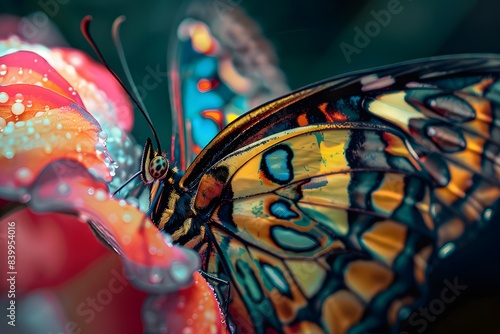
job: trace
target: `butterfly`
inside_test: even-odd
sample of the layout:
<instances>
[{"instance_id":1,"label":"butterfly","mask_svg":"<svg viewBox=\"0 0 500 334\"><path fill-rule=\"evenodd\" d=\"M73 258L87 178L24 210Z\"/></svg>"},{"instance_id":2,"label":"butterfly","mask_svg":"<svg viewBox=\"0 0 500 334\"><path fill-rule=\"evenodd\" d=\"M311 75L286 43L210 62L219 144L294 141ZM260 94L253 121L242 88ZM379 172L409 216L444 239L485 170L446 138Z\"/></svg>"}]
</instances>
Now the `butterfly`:
<instances>
[{"instance_id":1,"label":"butterfly","mask_svg":"<svg viewBox=\"0 0 500 334\"><path fill-rule=\"evenodd\" d=\"M375 333L393 330L426 300L429 273L438 262L473 239L498 213L500 190L499 171L500 129L498 121L500 114L500 57L495 55L469 55L429 58L338 76L275 98L238 117L245 108L264 97L282 93L287 87L270 53L264 53L265 70L235 66L237 57L246 47L233 47L243 31L253 31L250 45L262 38L238 10L225 16L229 29L213 20L214 14L195 5L179 26L173 60L172 101L177 114L170 160L148 140L143 153L141 175L144 183L150 186L150 215L157 228L171 235L174 242L194 249L201 255L203 273L228 284L230 297L225 298L225 284L216 284L220 298L228 307L230 319L240 333Z\"/></svg>"}]
</instances>

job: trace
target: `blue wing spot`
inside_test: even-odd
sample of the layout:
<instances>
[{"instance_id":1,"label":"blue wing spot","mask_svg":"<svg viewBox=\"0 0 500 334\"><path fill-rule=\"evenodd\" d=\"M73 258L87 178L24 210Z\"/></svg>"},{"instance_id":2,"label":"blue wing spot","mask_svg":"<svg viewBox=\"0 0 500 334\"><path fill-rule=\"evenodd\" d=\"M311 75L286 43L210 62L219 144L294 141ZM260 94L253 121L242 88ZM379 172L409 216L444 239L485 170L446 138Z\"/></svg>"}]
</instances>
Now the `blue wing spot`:
<instances>
[{"instance_id":1,"label":"blue wing spot","mask_svg":"<svg viewBox=\"0 0 500 334\"><path fill-rule=\"evenodd\" d=\"M261 302L264 297L258 283L258 281L249 265L240 259L236 260L236 272L240 278L247 295L256 303Z\"/></svg>"},{"instance_id":2,"label":"blue wing spot","mask_svg":"<svg viewBox=\"0 0 500 334\"><path fill-rule=\"evenodd\" d=\"M263 155L261 163L261 168L264 173L268 179L277 184L284 185L292 181L294 177L293 173L292 160L294 155L292 150L289 146L285 145L278 145L266 151Z\"/></svg>"},{"instance_id":3,"label":"blue wing spot","mask_svg":"<svg viewBox=\"0 0 500 334\"><path fill-rule=\"evenodd\" d=\"M262 266L263 271L274 286L278 289L281 294L288 295L290 294L290 289L280 269L276 267L272 267L271 265L263 263Z\"/></svg>"},{"instance_id":4,"label":"blue wing spot","mask_svg":"<svg viewBox=\"0 0 500 334\"><path fill-rule=\"evenodd\" d=\"M298 214L292 210L291 211L290 205L289 203L282 200L278 200L270 205L270 213L274 216L279 219L285 220L289 220L293 218L297 218Z\"/></svg>"},{"instance_id":5,"label":"blue wing spot","mask_svg":"<svg viewBox=\"0 0 500 334\"><path fill-rule=\"evenodd\" d=\"M300 232L294 229L280 226L272 226L271 229L271 236L276 244L280 247L285 250L296 252L302 252L309 251L313 250L319 246L319 242L315 238L308 234L303 232Z\"/></svg>"}]
</instances>

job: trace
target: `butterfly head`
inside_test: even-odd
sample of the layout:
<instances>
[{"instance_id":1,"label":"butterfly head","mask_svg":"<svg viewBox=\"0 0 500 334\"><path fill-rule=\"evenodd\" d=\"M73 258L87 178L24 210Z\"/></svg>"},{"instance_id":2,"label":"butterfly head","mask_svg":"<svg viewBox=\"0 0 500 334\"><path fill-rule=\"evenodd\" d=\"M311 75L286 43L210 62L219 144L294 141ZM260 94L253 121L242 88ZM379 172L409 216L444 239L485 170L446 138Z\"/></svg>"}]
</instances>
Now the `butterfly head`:
<instances>
[{"instance_id":1,"label":"butterfly head","mask_svg":"<svg viewBox=\"0 0 500 334\"><path fill-rule=\"evenodd\" d=\"M169 170L170 164L168 160L163 152L155 151L153 148L151 139L148 139L145 145L141 163L141 178L145 184L150 184L155 181L159 181L164 179L167 175Z\"/></svg>"}]
</instances>

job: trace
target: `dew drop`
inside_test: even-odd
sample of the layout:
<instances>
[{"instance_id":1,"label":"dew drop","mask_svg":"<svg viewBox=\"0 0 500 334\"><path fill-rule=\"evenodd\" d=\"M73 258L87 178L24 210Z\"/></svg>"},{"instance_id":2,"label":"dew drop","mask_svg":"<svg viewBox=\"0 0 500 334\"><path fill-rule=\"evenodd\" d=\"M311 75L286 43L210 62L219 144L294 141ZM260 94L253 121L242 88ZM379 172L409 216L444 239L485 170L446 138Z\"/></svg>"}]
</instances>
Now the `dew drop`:
<instances>
[{"instance_id":1,"label":"dew drop","mask_svg":"<svg viewBox=\"0 0 500 334\"><path fill-rule=\"evenodd\" d=\"M26 203L31 200L31 195L28 193L26 193L22 195L20 199L21 203Z\"/></svg>"},{"instance_id":2,"label":"dew drop","mask_svg":"<svg viewBox=\"0 0 500 334\"><path fill-rule=\"evenodd\" d=\"M4 118L0 117L0 129L3 129L4 128L6 124L6 120Z\"/></svg>"},{"instance_id":3,"label":"dew drop","mask_svg":"<svg viewBox=\"0 0 500 334\"><path fill-rule=\"evenodd\" d=\"M182 334L193 334L193 329L190 327L186 327L182 330ZM194 319L194 316L193 317Z\"/></svg>"},{"instance_id":4,"label":"dew drop","mask_svg":"<svg viewBox=\"0 0 500 334\"><path fill-rule=\"evenodd\" d=\"M26 107L27 106L29 108L30 108L34 105L33 104L31 100L28 100L27 103Z\"/></svg>"},{"instance_id":5,"label":"dew drop","mask_svg":"<svg viewBox=\"0 0 500 334\"><path fill-rule=\"evenodd\" d=\"M124 235L121 240L122 240L123 244L127 245L128 244L131 242L131 238L130 235Z\"/></svg>"},{"instance_id":6,"label":"dew drop","mask_svg":"<svg viewBox=\"0 0 500 334\"><path fill-rule=\"evenodd\" d=\"M69 132L67 132L65 136L67 139L71 139L72 137L71 133Z\"/></svg>"},{"instance_id":7,"label":"dew drop","mask_svg":"<svg viewBox=\"0 0 500 334\"><path fill-rule=\"evenodd\" d=\"M15 115L20 115L24 113L25 109L25 108L24 104L20 103L21 102L17 102L13 104L11 108L11 112Z\"/></svg>"},{"instance_id":8,"label":"dew drop","mask_svg":"<svg viewBox=\"0 0 500 334\"><path fill-rule=\"evenodd\" d=\"M113 223L117 222L118 218L116 214L113 213L109 215L108 220L112 223Z\"/></svg>"},{"instance_id":9,"label":"dew drop","mask_svg":"<svg viewBox=\"0 0 500 334\"><path fill-rule=\"evenodd\" d=\"M7 65L3 64L1 64L0 67L0 75L4 76L5 75L7 74Z\"/></svg>"},{"instance_id":10,"label":"dew drop","mask_svg":"<svg viewBox=\"0 0 500 334\"><path fill-rule=\"evenodd\" d=\"M132 216L128 213L123 214L123 218L122 216L124 222L128 223L132 221Z\"/></svg>"},{"instance_id":11,"label":"dew drop","mask_svg":"<svg viewBox=\"0 0 500 334\"><path fill-rule=\"evenodd\" d=\"M152 255L156 254L157 249L156 248L155 246L151 246L149 249L149 253Z\"/></svg>"},{"instance_id":12,"label":"dew drop","mask_svg":"<svg viewBox=\"0 0 500 334\"><path fill-rule=\"evenodd\" d=\"M23 75L23 68L19 68L18 73L19 75Z\"/></svg>"},{"instance_id":13,"label":"dew drop","mask_svg":"<svg viewBox=\"0 0 500 334\"><path fill-rule=\"evenodd\" d=\"M101 201L103 201L107 199L108 197L108 195L105 190L99 189L95 191L95 196L96 200Z\"/></svg>"},{"instance_id":14,"label":"dew drop","mask_svg":"<svg viewBox=\"0 0 500 334\"><path fill-rule=\"evenodd\" d=\"M45 111L49 111L50 109L50 108L47 104L44 108Z\"/></svg>"},{"instance_id":15,"label":"dew drop","mask_svg":"<svg viewBox=\"0 0 500 334\"><path fill-rule=\"evenodd\" d=\"M31 170L25 167L20 167L15 173L15 178L20 182L23 184L30 184L33 179L33 174Z\"/></svg>"},{"instance_id":16,"label":"dew drop","mask_svg":"<svg viewBox=\"0 0 500 334\"><path fill-rule=\"evenodd\" d=\"M155 284L157 284L163 281L164 278L160 269L155 267L154 266L151 270L149 277L149 279L150 283Z\"/></svg>"},{"instance_id":17,"label":"dew drop","mask_svg":"<svg viewBox=\"0 0 500 334\"><path fill-rule=\"evenodd\" d=\"M0 103L4 103L8 101L9 97L9 95L5 92L0 92Z\"/></svg>"},{"instance_id":18,"label":"dew drop","mask_svg":"<svg viewBox=\"0 0 500 334\"><path fill-rule=\"evenodd\" d=\"M189 276L191 274L185 264L178 262L173 262L170 268L170 273L173 279L178 282L184 282Z\"/></svg>"},{"instance_id":19,"label":"dew drop","mask_svg":"<svg viewBox=\"0 0 500 334\"><path fill-rule=\"evenodd\" d=\"M66 183L62 182L58 184L57 189L57 193L61 195L65 195L69 194L70 190L70 186Z\"/></svg>"},{"instance_id":20,"label":"dew drop","mask_svg":"<svg viewBox=\"0 0 500 334\"><path fill-rule=\"evenodd\" d=\"M47 82L48 81L47 74L44 74L44 75L42 79L43 82Z\"/></svg>"},{"instance_id":21,"label":"dew drop","mask_svg":"<svg viewBox=\"0 0 500 334\"><path fill-rule=\"evenodd\" d=\"M17 103L23 102L24 98L24 96L22 94L18 93L15 96L15 102L19 102Z\"/></svg>"},{"instance_id":22,"label":"dew drop","mask_svg":"<svg viewBox=\"0 0 500 334\"><path fill-rule=\"evenodd\" d=\"M106 141L108 137L107 133L105 131L101 131L101 133L100 131L98 135L99 139L100 139L104 141Z\"/></svg>"},{"instance_id":23,"label":"dew drop","mask_svg":"<svg viewBox=\"0 0 500 334\"><path fill-rule=\"evenodd\" d=\"M87 192L88 192L89 195L92 195L96 192L95 191L93 188L89 188Z\"/></svg>"},{"instance_id":24,"label":"dew drop","mask_svg":"<svg viewBox=\"0 0 500 334\"><path fill-rule=\"evenodd\" d=\"M104 152L105 148L103 144L99 142L98 141L95 145L96 152L99 153Z\"/></svg>"},{"instance_id":25,"label":"dew drop","mask_svg":"<svg viewBox=\"0 0 500 334\"><path fill-rule=\"evenodd\" d=\"M14 148L9 147L5 147L4 150L3 155L8 159L10 159L14 157L15 153L13 149Z\"/></svg>"}]
</instances>

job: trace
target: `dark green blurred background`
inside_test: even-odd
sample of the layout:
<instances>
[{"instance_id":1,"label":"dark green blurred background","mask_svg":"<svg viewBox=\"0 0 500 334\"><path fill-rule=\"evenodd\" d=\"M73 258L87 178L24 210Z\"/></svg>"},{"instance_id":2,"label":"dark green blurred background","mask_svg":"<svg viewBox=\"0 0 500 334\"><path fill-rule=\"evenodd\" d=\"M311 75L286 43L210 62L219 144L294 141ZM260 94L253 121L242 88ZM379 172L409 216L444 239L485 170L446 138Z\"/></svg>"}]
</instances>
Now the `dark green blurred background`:
<instances>
[{"instance_id":1,"label":"dark green blurred background","mask_svg":"<svg viewBox=\"0 0 500 334\"><path fill-rule=\"evenodd\" d=\"M401 13L392 16L390 24L382 29L359 54L353 54L350 64L346 60L339 46L342 41L354 45L355 27L363 28L373 18L369 12L386 9L391 0L362 0L340 1L331 0L311 1L285 0L208 0L209 3L223 2L237 4L245 9L261 26L265 34L275 46L284 70L293 89L345 72L417 58L454 53L487 52L500 52L500 2L492 0L472 0L464 1L442 0L400 0ZM168 44L171 31L181 14L183 1L177 0L144 0L140 1L100 0L0 0L0 12L25 15L42 10L55 22L70 45L93 54L79 31L80 20L88 13L94 17L92 30L98 43L106 57L118 73L122 74L110 35L110 28L114 18L123 14L128 18L121 31L124 47L134 78L139 81L147 74L146 67L166 69ZM145 102L160 133L164 143L169 139L170 126L165 116L170 114L167 82L163 81L155 90L148 92ZM135 136L141 143L149 134L145 122L138 117Z\"/></svg>"},{"instance_id":2,"label":"dark green blurred background","mask_svg":"<svg viewBox=\"0 0 500 334\"><path fill-rule=\"evenodd\" d=\"M491 0L469 0L465 1L443 0L401 0L401 13L391 16L391 22L381 30L359 54L352 54L351 62L347 61L339 46L342 41L354 45L355 27L363 28L373 18L369 12L386 9L390 0L322 1L273 0L232 0L246 10L261 26L265 34L274 44L281 61L281 66L288 78L290 86L294 89L313 82L346 72L411 59L445 54L483 52L500 54L500 2ZM111 38L110 29L113 19L120 15L128 17L121 31L124 47L134 79L140 80L147 74L146 67L167 69L167 52L170 33L181 13L181 0L160 1L156 0L129 1L109 0L50 0L32 1L0 0L0 13L23 15L44 10L60 29L69 44L93 54L79 31L80 19L90 13L94 18L92 30L96 40L106 57L119 74L123 76ZM473 245L454 254L437 269L433 277L433 288L438 295L443 287L443 280L451 271L459 278L459 282L468 286L467 291L453 304L447 305L446 312L430 325L434 332L470 333L494 333L499 306L500 252L498 245L499 226L492 226ZM148 92L145 101L165 147L170 137L170 104L166 79L154 90ZM134 134L140 143L151 135L144 120L138 115Z\"/></svg>"}]
</instances>

